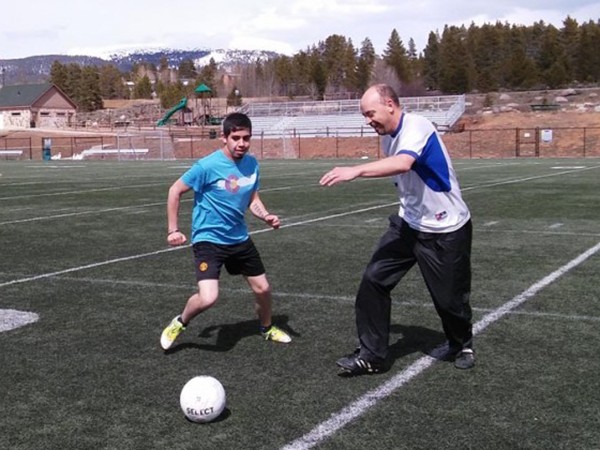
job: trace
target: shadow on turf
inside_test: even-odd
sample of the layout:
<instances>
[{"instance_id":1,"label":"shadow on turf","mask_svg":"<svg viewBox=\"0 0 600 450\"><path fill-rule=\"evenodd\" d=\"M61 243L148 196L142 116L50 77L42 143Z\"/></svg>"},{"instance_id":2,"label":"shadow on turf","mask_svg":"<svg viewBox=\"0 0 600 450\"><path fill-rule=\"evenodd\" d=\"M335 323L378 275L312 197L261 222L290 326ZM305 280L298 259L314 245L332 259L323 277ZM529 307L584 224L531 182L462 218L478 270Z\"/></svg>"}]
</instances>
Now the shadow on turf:
<instances>
[{"instance_id":1,"label":"shadow on turf","mask_svg":"<svg viewBox=\"0 0 600 450\"><path fill-rule=\"evenodd\" d=\"M389 346L388 360L384 368L383 372L390 371L396 360L413 353L423 353L434 357L439 360L446 360L444 350L445 343L447 343L445 335L441 332L418 326L408 326L396 324L392 324L390 328L390 332L402 335L397 341ZM340 376L348 376L348 374L341 372Z\"/></svg>"},{"instance_id":2,"label":"shadow on turf","mask_svg":"<svg viewBox=\"0 0 600 450\"><path fill-rule=\"evenodd\" d=\"M446 338L444 334L438 331L418 326L407 326L396 324L392 324L390 329L392 333L403 335L394 343L390 345L389 352L390 364L404 356L417 352L430 355L434 353L434 350L442 345L446 342Z\"/></svg>"},{"instance_id":3,"label":"shadow on turf","mask_svg":"<svg viewBox=\"0 0 600 450\"><path fill-rule=\"evenodd\" d=\"M169 354L190 348L204 350L219 352L225 352L233 349L240 340L249 337L255 337L259 336L258 326L258 321L254 319L235 323L216 325L204 328L197 336L201 338L210 338L217 332L216 342L213 344L201 344L186 342L174 346L165 352ZM293 337L297 337L301 335L294 331L288 324L289 318L285 315L277 315L272 317L273 323L287 332Z\"/></svg>"},{"instance_id":4,"label":"shadow on turf","mask_svg":"<svg viewBox=\"0 0 600 450\"><path fill-rule=\"evenodd\" d=\"M445 335L441 332L418 326L408 326L396 324L391 324L390 329L391 333L400 334L400 338L389 346L388 359L378 373L384 373L390 371L396 360L413 353L420 353L429 355L441 361L446 361L447 341ZM341 370L338 375L345 378L351 378L357 375Z\"/></svg>"}]
</instances>

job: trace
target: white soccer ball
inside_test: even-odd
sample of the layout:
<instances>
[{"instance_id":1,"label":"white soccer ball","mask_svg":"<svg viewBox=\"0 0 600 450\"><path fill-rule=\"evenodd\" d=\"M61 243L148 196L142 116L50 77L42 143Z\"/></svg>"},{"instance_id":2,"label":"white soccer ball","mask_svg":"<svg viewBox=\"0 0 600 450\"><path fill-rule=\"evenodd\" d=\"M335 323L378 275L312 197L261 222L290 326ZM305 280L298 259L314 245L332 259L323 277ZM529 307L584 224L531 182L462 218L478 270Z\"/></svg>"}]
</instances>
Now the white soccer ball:
<instances>
[{"instance_id":1,"label":"white soccer ball","mask_svg":"<svg viewBox=\"0 0 600 450\"><path fill-rule=\"evenodd\" d=\"M216 378L209 376L196 376L188 381L181 390L180 397L180 403L182 411L189 420L200 423L209 422L217 418L223 412L226 402L226 396L225 391L222 385Z\"/></svg>"}]
</instances>

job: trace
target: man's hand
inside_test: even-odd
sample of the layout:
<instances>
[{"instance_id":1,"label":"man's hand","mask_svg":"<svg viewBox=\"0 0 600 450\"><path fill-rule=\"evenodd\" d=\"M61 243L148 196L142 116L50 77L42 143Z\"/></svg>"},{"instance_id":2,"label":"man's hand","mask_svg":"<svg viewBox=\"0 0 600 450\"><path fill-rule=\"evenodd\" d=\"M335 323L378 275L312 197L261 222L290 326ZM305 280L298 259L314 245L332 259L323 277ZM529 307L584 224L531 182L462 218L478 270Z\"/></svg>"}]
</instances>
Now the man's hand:
<instances>
[{"instance_id":1,"label":"man's hand","mask_svg":"<svg viewBox=\"0 0 600 450\"><path fill-rule=\"evenodd\" d=\"M325 186L332 186L338 183L346 181L350 181L358 177L359 173L355 167L335 167L335 168L326 173L320 180L320 185Z\"/></svg>"}]
</instances>

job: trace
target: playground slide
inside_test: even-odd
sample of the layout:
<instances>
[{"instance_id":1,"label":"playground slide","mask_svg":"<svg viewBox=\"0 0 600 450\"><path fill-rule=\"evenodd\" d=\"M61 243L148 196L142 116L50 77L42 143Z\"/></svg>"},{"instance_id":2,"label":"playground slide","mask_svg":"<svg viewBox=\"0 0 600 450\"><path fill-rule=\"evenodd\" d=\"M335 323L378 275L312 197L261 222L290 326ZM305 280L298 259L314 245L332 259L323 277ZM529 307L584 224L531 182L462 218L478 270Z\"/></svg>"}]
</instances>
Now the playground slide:
<instances>
[{"instance_id":1,"label":"playground slide","mask_svg":"<svg viewBox=\"0 0 600 450\"><path fill-rule=\"evenodd\" d=\"M181 100L178 104L169 110L167 112L157 123L157 126L162 126L166 125L170 117L176 112L186 107L187 103L187 97L185 97L181 99Z\"/></svg>"}]
</instances>

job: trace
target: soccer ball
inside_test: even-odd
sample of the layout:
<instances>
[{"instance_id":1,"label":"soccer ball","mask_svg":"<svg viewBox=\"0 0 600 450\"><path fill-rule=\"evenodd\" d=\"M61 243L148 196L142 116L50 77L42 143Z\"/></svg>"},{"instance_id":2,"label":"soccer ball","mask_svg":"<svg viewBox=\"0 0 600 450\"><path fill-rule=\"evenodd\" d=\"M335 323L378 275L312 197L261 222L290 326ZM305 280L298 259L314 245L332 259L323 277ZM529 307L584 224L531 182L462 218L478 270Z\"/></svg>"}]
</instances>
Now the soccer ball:
<instances>
[{"instance_id":1,"label":"soccer ball","mask_svg":"<svg viewBox=\"0 0 600 450\"><path fill-rule=\"evenodd\" d=\"M180 405L184 414L190 421L202 423L209 422L217 418L223 412L226 402L226 396L225 391L222 385L216 378L209 376L196 376L188 381L181 390L180 397Z\"/></svg>"}]
</instances>

